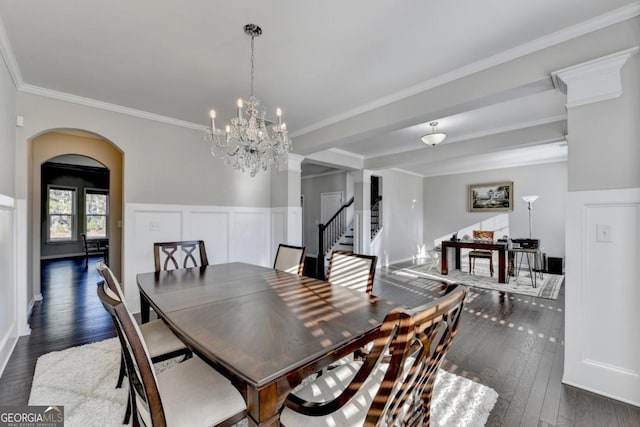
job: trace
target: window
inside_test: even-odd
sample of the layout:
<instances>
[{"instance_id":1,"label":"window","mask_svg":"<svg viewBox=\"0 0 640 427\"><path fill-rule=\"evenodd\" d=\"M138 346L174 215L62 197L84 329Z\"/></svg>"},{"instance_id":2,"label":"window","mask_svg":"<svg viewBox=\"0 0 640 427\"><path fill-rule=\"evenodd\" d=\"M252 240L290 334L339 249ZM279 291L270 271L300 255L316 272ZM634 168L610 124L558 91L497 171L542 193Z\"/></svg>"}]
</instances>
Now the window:
<instances>
[{"instance_id":1,"label":"window","mask_svg":"<svg viewBox=\"0 0 640 427\"><path fill-rule=\"evenodd\" d=\"M49 241L64 241L75 240L76 196L76 190L72 188L56 187L48 187L48 235Z\"/></svg>"},{"instance_id":2,"label":"window","mask_svg":"<svg viewBox=\"0 0 640 427\"><path fill-rule=\"evenodd\" d=\"M107 226L108 222L108 194L106 191L94 190L86 190L85 197L86 233L87 239L107 238L108 234Z\"/></svg>"}]
</instances>

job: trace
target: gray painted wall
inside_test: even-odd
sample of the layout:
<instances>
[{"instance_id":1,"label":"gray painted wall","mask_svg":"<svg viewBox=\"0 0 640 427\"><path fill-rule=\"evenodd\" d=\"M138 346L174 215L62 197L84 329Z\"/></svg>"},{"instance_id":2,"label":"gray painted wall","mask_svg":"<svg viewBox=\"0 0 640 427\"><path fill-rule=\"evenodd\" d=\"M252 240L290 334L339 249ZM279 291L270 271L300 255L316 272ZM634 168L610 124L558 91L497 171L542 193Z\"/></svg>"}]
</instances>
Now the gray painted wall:
<instances>
[{"instance_id":1,"label":"gray painted wall","mask_svg":"<svg viewBox=\"0 0 640 427\"><path fill-rule=\"evenodd\" d=\"M543 249L547 256L564 257L565 251L565 209L567 189L567 162L553 163L470 173L424 178L424 242L428 248L434 245L432 240L492 217L498 213L468 212L467 186L471 184L505 181L513 181L514 189L514 210L508 213L511 237L528 237L528 215L527 204L520 198L525 195L536 194L541 197L533 204L532 217L533 238L540 238Z\"/></svg>"},{"instance_id":2,"label":"gray painted wall","mask_svg":"<svg viewBox=\"0 0 640 427\"><path fill-rule=\"evenodd\" d=\"M67 128L87 130L102 136L115 144L124 154L124 201L140 203L209 205L229 206L270 207L270 174L261 172L253 178L224 164L222 160L212 158L208 144L204 142L202 132L71 103L21 92L18 96L18 113L25 117L25 126L17 134L17 143L21 150L28 145L26 141L49 129ZM27 153L22 151L18 155L18 167L23 170L17 179L16 191L20 198L27 198Z\"/></svg>"},{"instance_id":3,"label":"gray painted wall","mask_svg":"<svg viewBox=\"0 0 640 427\"><path fill-rule=\"evenodd\" d=\"M15 161L15 139L16 109L16 89L4 62L0 60L0 194L14 197Z\"/></svg>"},{"instance_id":4,"label":"gray painted wall","mask_svg":"<svg viewBox=\"0 0 640 427\"><path fill-rule=\"evenodd\" d=\"M330 192L342 191L347 201L347 194L353 194L353 187L347 191L347 172L341 173L301 179L301 193L304 197L303 216L303 244L306 248L308 254L317 254L318 250L318 225L321 219L321 193Z\"/></svg>"},{"instance_id":5,"label":"gray painted wall","mask_svg":"<svg viewBox=\"0 0 640 427\"><path fill-rule=\"evenodd\" d=\"M379 257L378 266L384 266L388 264L416 256L423 241L423 177L392 170L373 171L373 174L382 178L382 230L374 240L372 247L373 253Z\"/></svg>"},{"instance_id":6,"label":"gray painted wall","mask_svg":"<svg viewBox=\"0 0 640 427\"><path fill-rule=\"evenodd\" d=\"M640 188L640 142L637 138L640 132L640 55L636 54L630 58L622 69L623 95L619 98L570 109L568 125L570 147L569 154L569 190L573 191L627 188ZM604 119L602 113L604 104L608 115ZM584 125L591 123L598 124L595 126Z\"/></svg>"}]
</instances>

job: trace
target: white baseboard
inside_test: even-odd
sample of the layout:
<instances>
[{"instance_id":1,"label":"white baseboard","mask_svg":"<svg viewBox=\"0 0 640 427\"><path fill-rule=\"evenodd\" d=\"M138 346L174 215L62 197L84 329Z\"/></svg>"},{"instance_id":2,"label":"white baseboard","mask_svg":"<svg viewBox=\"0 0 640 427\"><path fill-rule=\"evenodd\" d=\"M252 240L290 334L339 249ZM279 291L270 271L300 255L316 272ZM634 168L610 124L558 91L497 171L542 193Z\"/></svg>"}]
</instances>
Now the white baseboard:
<instances>
[{"instance_id":1,"label":"white baseboard","mask_svg":"<svg viewBox=\"0 0 640 427\"><path fill-rule=\"evenodd\" d=\"M376 268L378 269L383 267L387 267L394 264L410 261L412 261L417 258L414 256L410 256L412 257L408 257L396 260L390 261L384 265L381 264L383 263L378 263L377 267Z\"/></svg>"},{"instance_id":2,"label":"white baseboard","mask_svg":"<svg viewBox=\"0 0 640 427\"><path fill-rule=\"evenodd\" d=\"M11 356L17 342L18 338L16 332L16 326L14 322L0 342L0 375L1 377L7 364Z\"/></svg>"},{"instance_id":3,"label":"white baseboard","mask_svg":"<svg viewBox=\"0 0 640 427\"><path fill-rule=\"evenodd\" d=\"M606 397L625 403L638 407L640 407L640 402L636 402L613 394L607 393L603 393L602 390L593 389L580 384L574 383L570 381L563 379L561 382L564 384L584 390L592 393Z\"/></svg>"},{"instance_id":4,"label":"white baseboard","mask_svg":"<svg viewBox=\"0 0 640 427\"><path fill-rule=\"evenodd\" d=\"M85 257L85 253L83 252L79 252L77 253L69 253L53 255L41 256L40 258L41 260L60 259L76 257Z\"/></svg>"}]
</instances>

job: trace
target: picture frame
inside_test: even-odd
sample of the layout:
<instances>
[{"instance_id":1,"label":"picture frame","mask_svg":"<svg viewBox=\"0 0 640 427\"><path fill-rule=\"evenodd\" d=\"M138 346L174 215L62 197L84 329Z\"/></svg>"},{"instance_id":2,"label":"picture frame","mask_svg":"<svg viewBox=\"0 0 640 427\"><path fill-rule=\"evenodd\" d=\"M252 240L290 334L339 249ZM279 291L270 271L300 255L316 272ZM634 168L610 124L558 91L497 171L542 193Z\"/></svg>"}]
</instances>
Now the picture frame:
<instances>
[{"instance_id":1,"label":"picture frame","mask_svg":"<svg viewBox=\"0 0 640 427\"><path fill-rule=\"evenodd\" d=\"M469 211L474 212L504 212L513 210L513 181L498 182L477 184L472 184L468 186L468 201Z\"/></svg>"}]
</instances>

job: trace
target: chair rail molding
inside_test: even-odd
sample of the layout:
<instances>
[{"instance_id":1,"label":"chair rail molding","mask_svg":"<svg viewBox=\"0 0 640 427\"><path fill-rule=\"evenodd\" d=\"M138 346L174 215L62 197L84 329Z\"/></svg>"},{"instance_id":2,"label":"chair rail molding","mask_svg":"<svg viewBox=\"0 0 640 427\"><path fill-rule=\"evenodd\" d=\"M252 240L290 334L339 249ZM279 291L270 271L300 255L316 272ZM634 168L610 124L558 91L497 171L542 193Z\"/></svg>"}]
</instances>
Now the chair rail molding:
<instances>
[{"instance_id":1,"label":"chair rail molding","mask_svg":"<svg viewBox=\"0 0 640 427\"><path fill-rule=\"evenodd\" d=\"M609 55L552 72L551 77L555 87L560 92L567 95L567 101L566 108L570 108L619 97L622 95L621 69L630 57L638 52L638 45Z\"/></svg>"}]
</instances>

